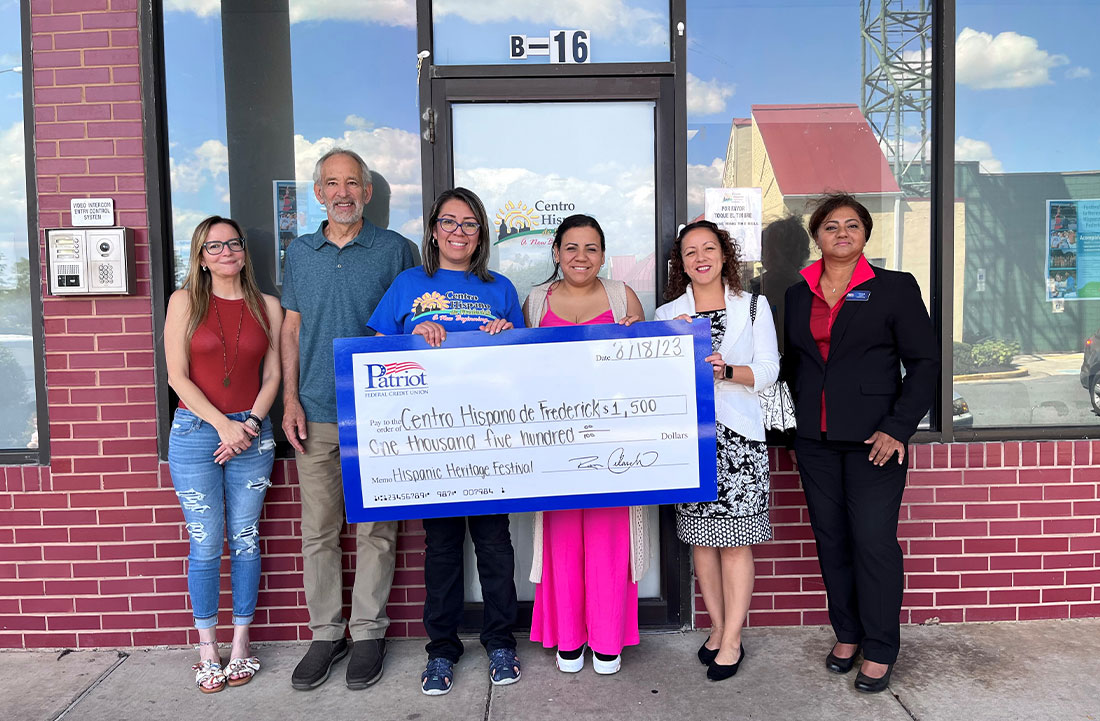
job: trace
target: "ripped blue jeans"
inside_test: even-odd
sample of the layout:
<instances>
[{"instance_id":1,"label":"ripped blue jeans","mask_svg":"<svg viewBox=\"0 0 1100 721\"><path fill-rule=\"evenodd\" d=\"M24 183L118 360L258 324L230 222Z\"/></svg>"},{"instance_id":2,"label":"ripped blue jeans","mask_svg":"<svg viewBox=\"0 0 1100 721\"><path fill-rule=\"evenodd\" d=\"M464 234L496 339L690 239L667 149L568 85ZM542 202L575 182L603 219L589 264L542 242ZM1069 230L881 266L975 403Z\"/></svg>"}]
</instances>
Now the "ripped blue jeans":
<instances>
[{"instance_id":1,"label":"ripped blue jeans","mask_svg":"<svg viewBox=\"0 0 1100 721\"><path fill-rule=\"evenodd\" d=\"M260 576L260 556L258 523L273 465L275 447L269 418L264 420L260 434L245 451L221 465L214 461L214 453L220 442L217 430L189 410L180 408L175 411L169 441L169 467L176 494L180 501L190 541L188 560L188 585L196 629L217 626L220 584L220 569L224 538L228 535L234 625L250 624L255 612ZM241 422L248 417L248 411L226 415Z\"/></svg>"}]
</instances>

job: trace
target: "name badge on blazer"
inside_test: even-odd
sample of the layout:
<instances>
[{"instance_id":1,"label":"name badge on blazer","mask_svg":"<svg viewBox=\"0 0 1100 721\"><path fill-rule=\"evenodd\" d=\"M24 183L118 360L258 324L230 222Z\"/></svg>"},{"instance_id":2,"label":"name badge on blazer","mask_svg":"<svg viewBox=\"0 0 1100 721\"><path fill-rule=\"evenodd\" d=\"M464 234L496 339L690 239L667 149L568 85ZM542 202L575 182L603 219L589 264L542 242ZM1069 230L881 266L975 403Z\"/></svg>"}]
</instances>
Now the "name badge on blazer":
<instances>
[{"instance_id":1,"label":"name badge on blazer","mask_svg":"<svg viewBox=\"0 0 1100 721\"><path fill-rule=\"evenodd\" d=\"M870 291L864 290L851 290L845 297L845 301L868 301L870 296Z\"/></svg>"}]
</instances>

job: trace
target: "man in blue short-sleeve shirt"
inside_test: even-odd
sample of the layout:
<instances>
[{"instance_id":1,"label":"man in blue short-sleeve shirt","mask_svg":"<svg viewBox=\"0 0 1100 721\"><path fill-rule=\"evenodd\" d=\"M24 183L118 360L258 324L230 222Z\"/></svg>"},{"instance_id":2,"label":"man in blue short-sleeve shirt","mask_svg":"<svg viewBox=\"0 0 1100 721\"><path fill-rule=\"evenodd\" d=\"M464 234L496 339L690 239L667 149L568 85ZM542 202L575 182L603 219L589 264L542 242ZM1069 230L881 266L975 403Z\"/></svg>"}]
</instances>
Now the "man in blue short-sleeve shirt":
<instances>
[{"instance_id":1,"label":"man in blue short-sleeve shirt","mask_svg":"<svg viewBox=\"0 0 1100 721\"><path fill-rule=\"evenodd\" d=\"M315 194L326 209L327 219L315 233L297 237L286 250L282 302L287 314L281 332L284 397L283 429L295 450L302 509L302 540L305 592L313 643L292 674L292 687L302 690L315 688L327 680L332 664L348 653L347 628L353 641L346 676L348 688L363 689L381 678L388 621L386 608L394 571L397 522L358 523L356 527L357 555L350 619L342 617L342 556L339 539L345 520L337 425L333 348L334 338L368 335L367 320L395 277L415 264L410 243L398 233L376 227L362 217L372 190L370 172L360 155L336 147L320 158L314 172Z\"/></svg>"}]
</instances>

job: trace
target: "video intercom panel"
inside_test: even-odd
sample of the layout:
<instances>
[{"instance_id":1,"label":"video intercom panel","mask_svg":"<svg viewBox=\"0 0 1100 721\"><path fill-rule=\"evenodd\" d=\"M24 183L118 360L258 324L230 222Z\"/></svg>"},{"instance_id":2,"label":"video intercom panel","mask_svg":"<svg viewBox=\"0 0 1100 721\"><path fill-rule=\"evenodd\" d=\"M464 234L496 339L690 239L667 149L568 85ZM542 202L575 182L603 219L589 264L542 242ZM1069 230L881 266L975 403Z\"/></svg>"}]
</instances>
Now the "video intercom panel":
<instances>
[{"instance_id":1,"label":"video intercom panel","mask_svg":"<svg viewBox=\"0 0 1100 721\"><path fill-rule=\"evenodd\" d=\"M50 293L56 295L98 294L103 295L123 295L132 293L135 286L134 242L132 229L117 227L100 228L73 228L47 229L46 234Z\"/></svg>"}]
</instances>

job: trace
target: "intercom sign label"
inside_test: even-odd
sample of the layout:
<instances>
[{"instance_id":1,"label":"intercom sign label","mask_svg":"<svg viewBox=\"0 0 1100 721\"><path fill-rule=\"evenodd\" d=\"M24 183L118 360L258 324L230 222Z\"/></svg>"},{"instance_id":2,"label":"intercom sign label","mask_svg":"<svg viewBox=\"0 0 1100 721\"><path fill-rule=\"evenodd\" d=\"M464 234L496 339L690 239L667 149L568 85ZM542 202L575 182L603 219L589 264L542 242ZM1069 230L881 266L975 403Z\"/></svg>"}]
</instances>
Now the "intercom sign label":
<instances>
[{"instance_id":1,"label":"intercom sign label","mask_svg":"<svg viewBox=\"0 0 1100 721\"><path fill-rule=\"evenodd\" d=\"M75 198L70 200L72 227L108 227L114 225L114 201L110 198Z\"/></svg>"}]
</instances>

